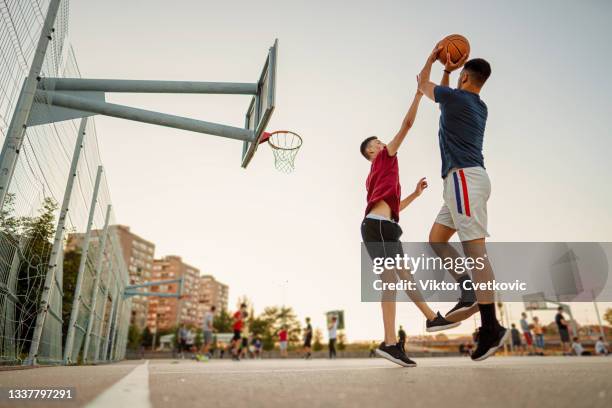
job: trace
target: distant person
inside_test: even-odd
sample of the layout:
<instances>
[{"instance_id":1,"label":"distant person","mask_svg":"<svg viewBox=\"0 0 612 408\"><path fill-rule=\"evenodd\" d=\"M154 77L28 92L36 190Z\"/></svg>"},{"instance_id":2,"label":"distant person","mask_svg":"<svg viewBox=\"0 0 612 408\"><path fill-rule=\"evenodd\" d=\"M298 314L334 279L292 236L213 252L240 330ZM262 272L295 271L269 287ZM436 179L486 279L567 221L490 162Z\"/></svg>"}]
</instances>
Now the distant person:
<instances>
[{"instance_id":1,"label":"distant person","mask_svg":"<svg viewBox=\"0 0 612 408\"><path fill-rule=\"evenodd\" d=\"M329 351L329 358L331 359L336 358L336 351L335 344L336 346L337 334L338 322L336 316L332 316L331 321L328 326L328 335L329 341L328 345Z\"/></svg>"},{"instance_id":2,"label":"distant person","mask_svg":"<svg viewBox=\"0 0 612 408\"><path fill-rule=\"evenodd\" d=\"M181 326L178 332L178 346L179 356L182 360L184 357L184 351L187 350L187 338L189 334L185 324L181 324Z\"/></svg>"},{"instance_id":3,"label":"distant person","mask_svg":"<svg viewBox=\"0 0 612 408\"><path fill-rule=\"evenodd\" d=\"M608 347L602 336L601 335L595 345L595 352L597 355L601 355L606 356L609 354Z\"/></svg>"},{"instance_id":4,"label":"distant person","mask_svg":"<svg viewBox=\"0 0 612 408\"><path fill-rule=\"evenodd\" d=\"M280 354L282 358L286 358L288 355L287 351L288 339L288 335L287 326L283 325L280 330L278 335L279 335Z\"/></svg>"},{"instance_id":5,"label":"distant person","mask_svg":"<svg viewBox=\"0 0 612 408\"><path fill-rule=\"evenodd\" d=\"M239 350L239 354L241 358L246 358L248 354L249 350L249 340L248 336L242 336Z\"/></svg>"},{"instance_id":6,"label":"distant person","mask_svg":"<svg viewBox=\"0 0 612 408\"><path fill-rule=\"evenodd\" d=\"M527 315L524 311L521 315L520 324L523 334L525 341L524 349L527 353L531 354L532 352L533 338L530 327L527 321Z\"/></svg>"},{"instance_id":7,"label":"distant person","mask_svg":"<svg viewBox=\"0 0 612 408\"><path fill-rule=\"evenodd\" d=\"M260 337L259 336L255 336L253 340L254 354L256 359L261 359L262 347L262 342Z\"/></svg>"},{"instance_id":8,"label":"distant person","mask_svg":"<svg viewBox=\"0 0 612 408\"><path fill-rule=\"evenodd\" d=\"M581 343L579 342L578 337L574 337L571 346L573 351L576 356L587 356L591 355L591 352L585 350Z\"/></svg>"},{"instance_id":9,"label":"distant person","mask_svg":"<svg viewBox=\"0 0 612 408\"><path fill-rule=\"evenodd\" d=\"M232 357L235 360L239 360L240 350L242 343L242 331L244 323L244 319L246 318L247 314L246 310L248 306L244 303L242 303L239 310L234 313L233 318L233 336L230 344Z\"/></svg>"},{"instance_id":10,"label":"distant person","mask_svg":"<svg viewBox=\"0 0 612 408\"><path fill-rule=\"evenodd\" d=\"M313 330L310 321L311 321L309 317L308 316L305 320L306 322L306 326L304 330L304 345L303 343L304 351L305 355L304 356L305 359L310 359L311 357L311 346L313 334Z\"/></svg>"},{"instance_id":11,"label":"distant person","mask_svg":"<svg viewBox=\"0 0 612 408\"><path fill-rule=\"evenodd\" d=\"M564 355L569 354L570 350L570 337L568 327L568 323L564 317L563 312L563 307L559 305L558 312L555 317L555 321L557 326L560 338L562 345L562 350Z\"/></svg>"},{"instance_id":12,"label":"distant person","mask_svg":"<svg viewBox=\"0 0 612 408\"><path fill-rule=\"evenodd\" d=\"M211 306L210 310L206 312L204 316L203 327L203 344L202 351L204 355L208 358L212 358L212 353L210 352L210 348L213 341L214 323L214 317L216 309L216 306Z\"/></svg>"},{"instance_id":13,"label":"distant person","mask_svg":"<svg viewBox=\"0 0 612 408\"><path fill-rule=\"evenodd\" d=\"M401 350L405 353L406 333L404 330L402 325L399 326L398 337L399 339L398 344Z\"/></svg>"},{"instance_id":14,"label":"distant person","mask_svg":"<svg viewBox=\"0 0 612 408\"><path fill-rule=\"evenodd\" d=\"M255 357L255 351L254 340L255 338L251 333L248 337L247 343L248 354L249 358L254 359Z\"/></svg>"},{"instance_id":15,"label":"distant person","mask_svg":"<svg viewBox=\"0 0 612 408\"><path fill-rule=\"evenodd\" d=\"M191 329L188 329L187 331L186 346L186 350L190 353L196 352L195 351L195 336Z\"/></svg>"},{"instance_id":16,"label":"distant person","mask_svg":"<svg viewBox=\"0 0 612 408\"><path fill-rule=\"evenodd\" d=\"M533 333L535 337L535 352L540 355L544 355L544 346L545 348L544 340L543 329L541 325L537 316L533 316Z\"/></svg>"},{"instance_id":17,"label":"distant person","mask_svg":"<svg viewBox=\"0 0 612 408\"><path fill-rule=\"evenodd\" d=\"M517 351L520 354L522 354L522 349L521 336L519 331L516 327L516 324L512 323L511 326L511 336L513 349Z\"/></svg>"}]
</instances>

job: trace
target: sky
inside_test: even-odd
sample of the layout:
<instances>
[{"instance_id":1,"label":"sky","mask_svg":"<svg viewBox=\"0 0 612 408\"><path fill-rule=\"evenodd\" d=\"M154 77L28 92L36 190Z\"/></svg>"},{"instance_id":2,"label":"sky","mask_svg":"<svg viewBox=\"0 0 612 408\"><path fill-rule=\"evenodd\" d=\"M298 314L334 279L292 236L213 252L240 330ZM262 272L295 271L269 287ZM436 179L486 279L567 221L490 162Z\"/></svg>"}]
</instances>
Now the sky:
<instances>
[{"instance_id":1,"label":"sky","mask_svg":"<svg viewBox=\"0 0 612 408\"><path fill-rule=\"evenodd\" d=\"M376 135L384 141L395 135L416 89L415 78L433 45L447 34L459 33L470 39L472 57L483 57L491 63L493 72L481 95L489 110L484 152L486 167L493 184L489 205L489 230L492 241L612 241L611 123L610 107L612 54L610 49L612 4L606 1L424 2L372 1L236 1L232 2L83 0L71 2L69 39L74 47L83 77L97 78L256 82L273 39L279 38L276 109L267 129L290 129L305 139L292 175L279 174L274 168L272 152L262 144L247 170L240 168L241 142L212 136L105 117L96 117L100 149L107 173L117 220L156 245L156 256L174 254L230 286L230 308L242 294L250 297L258 313L267 305L287 304L294 308L300 319L311 315L315 327L323 328L325 311L345 309L348 340L382 338L379 305L360 302L360 224L365 206L365 179L370 167L357 148L365 136ZM415 124L398 153L403 190L407 195L420 177L427 177L430 187L400 217L405 241L424 241L443 201L437 133L439 111L431 101L423 99ZM243 126L249 96L193 95L107 94L111 102L235 126ZM412 304L398 305L398 320L410 334L423 333L424 322ZM581 320L594 323L593 304L582 304L575 307ZM475 322L467 322L450 333L471 333ZM523 305L511 305L510 318L517 319ZM433 67L432 79L438 82L443 66ZM444 312L450 305L433 305ZM543 312L545 322L553 317Z\"/></svg>"}]
</instances>

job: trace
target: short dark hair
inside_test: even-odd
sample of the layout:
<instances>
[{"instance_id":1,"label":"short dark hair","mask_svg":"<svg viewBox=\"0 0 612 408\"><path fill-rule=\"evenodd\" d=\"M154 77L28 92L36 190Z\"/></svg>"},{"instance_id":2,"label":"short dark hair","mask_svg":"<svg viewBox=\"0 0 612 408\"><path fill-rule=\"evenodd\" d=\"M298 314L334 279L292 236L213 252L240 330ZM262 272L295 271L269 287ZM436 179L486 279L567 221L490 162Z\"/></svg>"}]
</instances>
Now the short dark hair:
<instances>
[{"instance_id":1,"label":"short dark hair","mask_svg":"<svg viewBox=\"0 0 612 408\"><path fill-rule=\"evenodd\" d=\"M368 160L369 160L369 158L366 151L367 148L370 141L375 140L379 139L375 136L370 136L363 141L360 146L360 151L363 156Z\"/></svg>"},{"instance_id":2,"label":"short dark hair","mask_svg":"<svg viewBox=\"0 0 612 408\"><path fill-rule=\"evenodd\" d=\"M558 306L557 310L561 312L562 311L565 309L561 306Z\"/></svg>"},{"instance_id":3,"label":"short dark hair","mask_svg":"<svg viewBox=\"0 0 612 408\"><path fill-rule=\"evenodd\" d=\"M464 66L464 69L470 73L477 85L482 86L484 84L491 74L491 67L489 63L485 60L480 58L477 58L467 61Z\"/></svg>"},{"instance_id":4,"label":"short dark hair","mask_svg":"<svg viewBox=\"0 0 612 408\"><path fill-rule=\"evenodd\" d=\"M214 311L216 310L216 306L213 305L212 307L211 305L211 309L209 310Z\"/></svg>"}]
</instances>

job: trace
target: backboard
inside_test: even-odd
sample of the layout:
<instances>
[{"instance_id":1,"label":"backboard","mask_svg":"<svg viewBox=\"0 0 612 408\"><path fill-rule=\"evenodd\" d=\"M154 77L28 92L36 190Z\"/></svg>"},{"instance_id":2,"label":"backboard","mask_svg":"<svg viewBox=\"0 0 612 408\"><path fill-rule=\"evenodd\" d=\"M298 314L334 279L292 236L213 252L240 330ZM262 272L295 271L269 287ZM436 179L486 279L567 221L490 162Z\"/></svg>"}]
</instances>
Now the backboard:
<instances>
[{"instance_id":1,"label":"backboard","mask_svg":"<svg viewBox=\"0 0 612 408\"><path fill-rule=\"evenodd\" d=\"M545 310L549 309L547 300L542 292L535 293L523 295L524 306L526 310Z\"/></svg>"},{"instance_id":2,"label":"backboard","mask_svg":"<svg viewBox=\"0 0 612 408\"><path fill-rule=\"evenodd\" d=\"M242 167L246 168L254 155L261 140L264 132L274 110L275 106L276 74L276 67L278 44L278 40L275 40L274 45L270 48L258 82L257 94L252 99L247 110L245 117L245 128L254 131L256 136L255 143L244 142L242 154Z\"/></svg>"}]
</instances>

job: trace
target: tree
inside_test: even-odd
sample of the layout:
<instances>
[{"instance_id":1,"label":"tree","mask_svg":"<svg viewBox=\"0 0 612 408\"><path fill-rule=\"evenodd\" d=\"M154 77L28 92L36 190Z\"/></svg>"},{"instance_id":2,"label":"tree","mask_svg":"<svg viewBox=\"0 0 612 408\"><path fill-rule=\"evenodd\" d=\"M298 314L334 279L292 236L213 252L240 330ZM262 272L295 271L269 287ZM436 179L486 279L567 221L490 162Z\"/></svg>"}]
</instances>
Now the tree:
<instances>
[{"instance_id":1,"label":"tree","mask_svg":"<svg viewBox=\"0 0 612 408\"><path fill-rule=\"evenodd\" d=\"M604 320L608 322L608 324L612 325L612 308L608 308L605 313L604 316Z\"/></svg>"},{"instance_id":2,"label":"tree","mask_svg":"<svg viewBox=\"0 0 612 408\"><path fill-rule=\"evenodd\" d=\"M322 339L323 341L323 334L321 329L319 328L318 328L314 330L314 334L313 339L314 340L313 345L313 351L321 351L323 348Z\"/></svg>"},{"instance_id":3,"label":"tree","mask_svg":"<svg viewBox=\"0 0 612 408\"><path fill-rule=\"evenodd\" d=\"M257 333L261 336L264 350L271 350L276 342L278 333L283 326L287 326L289 344L300 342L300 337L301 329L300 324L292 308L283 306L282 307L274 306L264 308L264 312L259 315L257 319L257 325L261 326L261 333ZM255 328L260 331L260 326Z\"/></svg>"},{"instance_id":4,"label":"tree","mask_svg":"<svg viewBox=\"0 0 612 408\"><path fill-rule=\"evenodd\" d=\"M4 205L0 211L0 230L4 235L5 233L9 239L10 237L15 244L15 236L19 233L19 229L21 224L21 219L14 215L14 209L15 193L8 193L6 196Z\"/></svg>"},{"instance_id":5,"label":"tree","mask_svg":"<svg viewBox=\"0 0 612 408\"><path fill-rule=\"evenodd\" d=\"M20 262L17 279L17 287L16 294L18 301L18 306L16 311L18 350L25 352L29 347L33 334L35 323L40 305L42 290L49 264L53 238L55 231L55 214L58 207L56 202L50 197L45 197L36 217L22 217L19 222L25 244L23 251L18 247Z\"/></svg>"},{"instance_id":6,"label":"tree","mask_svg":"<svg viewBox=\"0 0 612 408\"><path fill-rule=\"evenodd\" d=\"M62 312L63 324L62 326L63 338L66 337L73 307L74 296L81 257L81 250L78 249L73 251L65 251L63 259L63 289L64 295L62 301Z\"/></svg>"},{"instance_id":7,"label":"tree","mask_svg":"<svg viewBox=\"0 0 612 408\"><path fill-rule=\"evenodd\" d=\"M223 308L219 313L215 315L213 322L213 326L218 332L223 333L227 333L232 332L232 325L233 323L231 315Z\"/></svg>"},{"instance_id":8,"label":"tree","mask_svg":"<svg viewBox=\"0 0 612 408\"><path fill-rule=\"evenodd\" d=\"M129 326L128 337L128 348L135 350L139 350L142 340L143 336L142 334L136 325L131 325Z\"/></svg>"}]
</instances>

